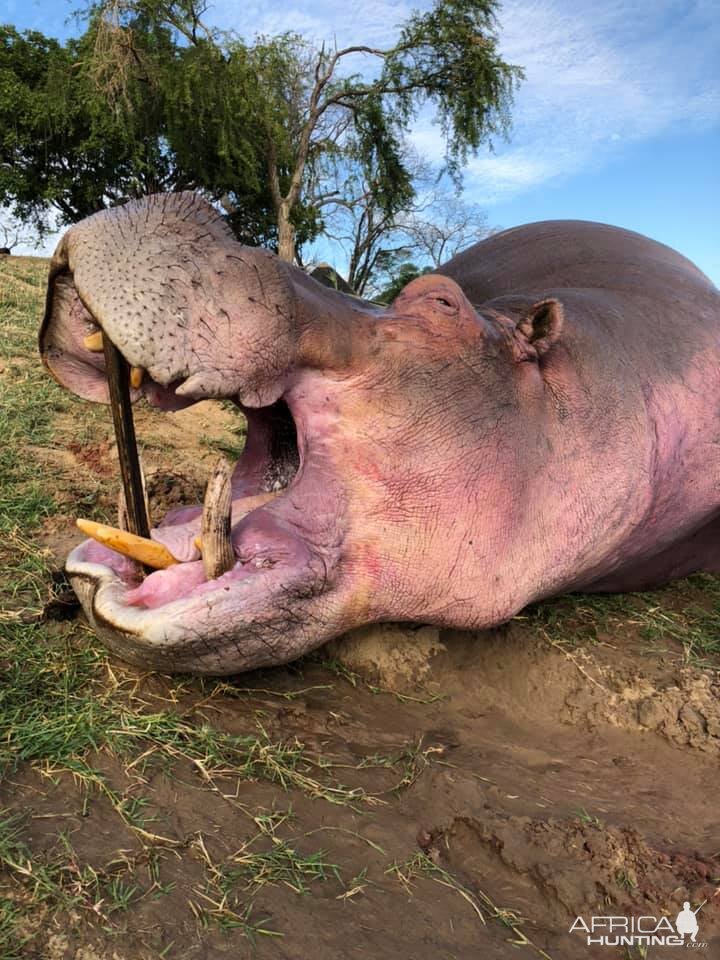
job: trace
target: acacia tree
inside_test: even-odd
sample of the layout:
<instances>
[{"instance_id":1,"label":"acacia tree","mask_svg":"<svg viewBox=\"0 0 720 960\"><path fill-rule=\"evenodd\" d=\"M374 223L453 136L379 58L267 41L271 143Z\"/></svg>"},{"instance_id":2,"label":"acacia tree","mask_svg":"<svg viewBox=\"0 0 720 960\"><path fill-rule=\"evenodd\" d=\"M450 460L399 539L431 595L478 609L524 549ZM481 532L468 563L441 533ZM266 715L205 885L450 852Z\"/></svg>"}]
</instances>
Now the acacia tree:
<instances>
[{"instance_id":1,"label":"acacia tree","mask_svg":"<svg viewBox=\"0 0 720 960\"><path fill-rule=\"evenodd\" d=\"M402 137L423 105L432 104L445 148L445 162L450 175L457 178L469 152L476 152L482 143L507 134L512 97L523 71L503 60L498 51L496 14L499 0L437 0L428 12L412 14L400 27L396 44L383 49L360 44L343 47L314 46L294 35L258 39L250 45L236 35L211 31L204 22L207 6L200 0L104 0L92 9L92 16L132 35L149 23L170 30L181 46L214 50L220 63L233 65L237 80L247 92L243 114L246 140L253 139L255 158L247 166L260 177L264 167L266 188L276 224L278 254L287 261L296 259L299 223L308 218L316 225L324 203L307 195L314 167L327 151L337 150L346 135L375 176L374 195L379 207L397 208L397 196L411 187L402 151ZM226 123L226 113L237 107L238 98L230 97L217 105L219 123ZM115 86L122 74L113 69L112 49L100 52ZM99 87L120 102L119 90ZM347 70L361 59L363 69Z\"/></svg>"}]
</instances>

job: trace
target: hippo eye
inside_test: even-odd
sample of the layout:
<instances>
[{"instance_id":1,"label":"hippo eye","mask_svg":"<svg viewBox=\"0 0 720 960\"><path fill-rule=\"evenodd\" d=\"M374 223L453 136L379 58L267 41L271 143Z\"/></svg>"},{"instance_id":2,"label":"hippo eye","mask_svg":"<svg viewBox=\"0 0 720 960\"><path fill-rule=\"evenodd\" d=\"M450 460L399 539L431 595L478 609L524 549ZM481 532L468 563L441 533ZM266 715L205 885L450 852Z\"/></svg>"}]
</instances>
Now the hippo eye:
<instances>
[{"instance_id":1,"label":"hippo eye","mask_svg":"<svg viewBox=\"0 0 720 960\"><path fill-rule=\"evenodd\" d=\"M428 298L432 304L443 312L448 313L454 313L458 310L458 304L444 295L435 294Z\"/></svg>"}]
</instances>

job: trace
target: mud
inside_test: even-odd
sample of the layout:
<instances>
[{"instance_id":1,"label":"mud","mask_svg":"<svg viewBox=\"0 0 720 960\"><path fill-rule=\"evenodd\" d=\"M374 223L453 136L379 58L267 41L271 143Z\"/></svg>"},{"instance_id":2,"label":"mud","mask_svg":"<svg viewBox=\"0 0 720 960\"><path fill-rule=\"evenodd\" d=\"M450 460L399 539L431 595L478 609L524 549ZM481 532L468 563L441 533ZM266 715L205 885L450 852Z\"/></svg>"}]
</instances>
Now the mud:
<instances>
[{"instance_id":1,"label":"mud","mask_svg":"<svg viewBox=\"0 0 720 960\"><path fill-rule=\"evenodd\" d=\"M642 956L608 947L588 947L581 934L567 932L577 916L676 916L685 899L699 905L704 956L716 956L720 946L718 767L707 738L690 736L684 718L709 688L706 672L653 669L653 694L647 695L646 658L630 636L623 652L626 697L610 647L587 651L580 663L516 627L485 635L440 634L430 645L430 669L417 685L395 652L399 635L409 644L419 631L394 626L367 638L375 658L368 685L357 672L342 678L343 642L334 645L332 661L308 660L294 667L245 676L208 700L193 682L183 687L178 709L192 719L240 736L252 732L259 715L269 736L296 742L335 765L346 787L361 788L375 800L350 806L332 804L274 784L226 775L210 791L196 768L180 763L171 772L153 768L142 774L142 795L150 798L162 861L163 896L144 895L122 916L121 933L104 934L100 919L79 915L48 931L42 955L64 960L167 957L392 958L539 956L542 950L555 959ZM265 886L254 899L255 916L283 937L258 936L252 946L239 930L203 927L188 909L188 901L203 905L208 859L227 865L257 831L252 817L293 809L282 838L307 855L321 849L340 874L311 884L302 896L281 883ZM35 854L55 850L58 826L70 837L79 861L101 871L113 856L146 858L147 852L101 796L87 798L67 774L47 780L27 770L0 789L0 807L11 799L32 812L30 838ZM176 684L167 677L137 677L135 692L150 710L163 708ZM437 875L415 877L405 886L392 868L420 854L440 869ZM123 766L101 755L94 761L118 790L127 789ZM514 943L519 937L501 922L510 919L533 945ZM647 956L679 956L681 948L662 947ZM596 677L613 688L603 707ZM139 862L136 878L140 889L151 888ZM652 726L643 705L649 699L657 707ZM483 913L484 924L460 890L468 892ZM356 670L359 640L350 640Z\"/></svg>"}]
</instances>

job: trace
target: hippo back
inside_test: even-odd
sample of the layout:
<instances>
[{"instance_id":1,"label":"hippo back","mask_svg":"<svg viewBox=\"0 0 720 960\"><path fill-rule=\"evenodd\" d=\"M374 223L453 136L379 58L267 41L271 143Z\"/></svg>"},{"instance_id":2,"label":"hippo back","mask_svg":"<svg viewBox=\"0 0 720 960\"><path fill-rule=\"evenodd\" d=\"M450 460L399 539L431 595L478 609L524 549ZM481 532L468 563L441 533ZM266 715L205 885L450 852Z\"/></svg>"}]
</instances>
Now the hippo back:
<instances>
[{"instance_id":1,"label":"hippo back","mask_svg":"<svg viewBox=\"0 0 720 960\"><path fill-rule=\"evenodd\" d=\"M718 294L711 281L687 259L668 247L634 232L600 223L569 220L540 222L512 228L481 241L440 267L438 272L455 280L473 303L479 304L495 298L521 292L541 296L545 291L572 288L601 289L640 295L673 293Z\"/></svg>"}]
</instances>

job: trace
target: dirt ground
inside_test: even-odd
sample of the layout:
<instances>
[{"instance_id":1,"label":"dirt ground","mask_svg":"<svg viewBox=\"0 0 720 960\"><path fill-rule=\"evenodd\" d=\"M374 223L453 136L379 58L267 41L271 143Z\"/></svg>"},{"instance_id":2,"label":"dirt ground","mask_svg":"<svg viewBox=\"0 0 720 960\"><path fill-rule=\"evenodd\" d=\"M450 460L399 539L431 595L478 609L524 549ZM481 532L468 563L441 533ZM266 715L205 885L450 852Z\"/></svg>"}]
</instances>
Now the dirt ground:
<instances>
[{"instance_id":1,"label":"dirt ground","mask_svg":"<svg viewBox=\"0 0 720 960\"><path fill-rule=\"evenodd\" d=\"M252 745L255 766L222 763L167 743L156 750L149 734L141 751L88 747L82 763L102 775L103 789L93 789L76 763L16 760L0 781L0 810L19 812L27 861L0 848L0 894L24 918L16 952L6 955L54 960L213 960L223 958L462 960L543 956L559 960L686 957L688 948L588 946L582 932L568 930L578 916L667 916L674 920L686 899L699 909L698 953L703 957L720 957L720 659L713 648L700 658L681 630L661 625L684 623L678 611L702 609L705 627L718 612L718 588L707 578L693 578L635 604L585 597L542 605L499 630L475 634L393 625L358 631L296 664L215 683L140 673L108 657L94 675L99 697L111 690L119 730L128 711L150 724L169 711L200 736ZM82 421L79 403L57 413L52 442L27 443L26 455L42 470L57 506L36 534L52 573L78 538L74 516L112 517L117 486L111 427L102 410ZM242 443L237 417L219 405L207 403L173 416L141 412L137 419L154 509L162 513L176 500L197 500L217 449ZM69 607L49 610L44 627L49 652L93 649L98 645ZM69 905L43 893L44 871L52 867Z\"/></svg>"}]
</instances>

